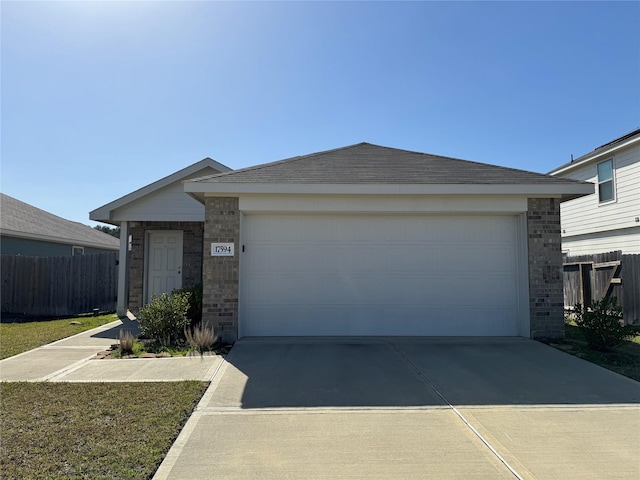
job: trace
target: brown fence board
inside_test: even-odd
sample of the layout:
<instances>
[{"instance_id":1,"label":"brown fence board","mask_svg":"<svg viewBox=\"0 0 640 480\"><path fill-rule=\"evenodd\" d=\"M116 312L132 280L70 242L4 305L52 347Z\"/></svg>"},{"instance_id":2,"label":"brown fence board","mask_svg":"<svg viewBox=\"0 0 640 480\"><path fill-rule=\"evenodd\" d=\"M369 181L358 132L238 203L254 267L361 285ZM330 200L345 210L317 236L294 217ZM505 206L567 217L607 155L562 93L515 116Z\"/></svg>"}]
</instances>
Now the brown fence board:
<instances>
[{"instance_id":1,"label":"brown fence board","mask_svg":"<svg viewBox=\"0 0 640 480\"><path fill-rule=\"evenodd\" d=\"M640 321L640 254L635 254L631 255L622 255L622 275L623 295L625 322L630 323L636 321Z\"/></svg>"},{"instance_id":2,"label":"brown fence board","mask_svg":"<svg viewBox=\"0 0 640 480\"><path fill-rule=\"evenodd\" d=\"M564 258L563 278L564 284L564 302L565 308L570 308L577 304L587 305L594 301L598 301L605 297L617 297L618 303L622 306L625 323L631 323L640 318L640 255L623 255L621 251L616 251L598 254L573 256Z\"/></svg>"},{"instance_id":3,"label":"brown fence board","mask_svg":"<svg viewBox=\"0 0 640 480\"><path fill-rule=\"evenodd\" d=\"M116 306L118 269L117 262L118 252L78 256L48 257L0 256L1 302L2 314L12 314L54 316L72 315L89 312L96 308L102 311L114 311Z\"/></svg>"}]
</instances>

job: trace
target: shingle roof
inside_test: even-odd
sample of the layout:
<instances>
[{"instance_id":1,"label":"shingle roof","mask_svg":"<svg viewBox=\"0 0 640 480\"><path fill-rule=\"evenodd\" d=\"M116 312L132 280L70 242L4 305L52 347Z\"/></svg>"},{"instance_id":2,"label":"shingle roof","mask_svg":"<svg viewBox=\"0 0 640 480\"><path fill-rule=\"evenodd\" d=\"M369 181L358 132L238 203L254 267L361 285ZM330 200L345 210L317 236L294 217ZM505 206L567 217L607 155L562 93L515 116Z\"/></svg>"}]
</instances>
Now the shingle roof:
<instances>
[{"instance_id":1,"label":"shingle roof","mask_svg":"<svg viewBox=\"0 0 640 480\"><path fill-rule=\"evenodd\" d=\"M638 128L626 134L596 148L594 151L596 151L614 146L619 144L630 138L640 135L640 128Z\"/></svg>"},{"instance_id":2,"label":"shingle roof","mask_svg":"<svg viewBox=\"0 0 640 480\"><path fill-rule=\"evenodd\" d=\"M556 184L567 183L567 180L532 172L429 154L392 148L365 143L360 143L355 145L292 158L220 174L200 178L192 181L198 183L237 183L322 184L452 184L473 185Z\"/></svg>"},{"instance_id":3,"label":"shingle roof","mask_svg":"<svg viewBox=\"0 0 640 480\"><path fill-rule=\"evenodd\" d=\"M3 234L18 236L24 235L30 238L41 238L47 241L54 241L82 246L90 246L115 250L119 248L119 239L77 222L70 221L40 209L5 194L0 194L1 203L0 228Z\"/></svg>"},{"instance_id":4,"label":"shingle roof","mask_svg":"<svg viewBox=\"0 0 640 480\"><path fill-rule=\"evenodd\" d=\"M566 170L570 170L601 156L618 147L624 144L629 144L629 142L637 142L640 138L640 128L636 128L636 129L624 135L602 145L596 148L592 151L560 166L552 170L549 174L556 175Z\"/></svg>"}]
</instances>

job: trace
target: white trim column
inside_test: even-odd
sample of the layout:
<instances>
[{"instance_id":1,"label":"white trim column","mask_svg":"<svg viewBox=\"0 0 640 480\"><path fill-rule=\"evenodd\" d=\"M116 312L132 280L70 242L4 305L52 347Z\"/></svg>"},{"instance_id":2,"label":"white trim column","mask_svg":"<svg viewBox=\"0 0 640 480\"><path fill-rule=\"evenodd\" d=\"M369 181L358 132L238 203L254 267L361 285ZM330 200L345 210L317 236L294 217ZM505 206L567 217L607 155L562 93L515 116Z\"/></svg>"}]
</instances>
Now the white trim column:
<instances>
[{"instance_id":1,"label":"white trim column","mask_svg":"<svg viewBox=\"0 0 640 480\"><path fill-rule=\"evenodd\" d=\"M124 221L120 225L120 240L119 259L118 278L117 301L117 308L116 312L119 317L126 317L127 309L126 301L127 297L127 282L129 266L128 264L129 236L129 227L128 222Z\"/></svg>"}]
</instances>

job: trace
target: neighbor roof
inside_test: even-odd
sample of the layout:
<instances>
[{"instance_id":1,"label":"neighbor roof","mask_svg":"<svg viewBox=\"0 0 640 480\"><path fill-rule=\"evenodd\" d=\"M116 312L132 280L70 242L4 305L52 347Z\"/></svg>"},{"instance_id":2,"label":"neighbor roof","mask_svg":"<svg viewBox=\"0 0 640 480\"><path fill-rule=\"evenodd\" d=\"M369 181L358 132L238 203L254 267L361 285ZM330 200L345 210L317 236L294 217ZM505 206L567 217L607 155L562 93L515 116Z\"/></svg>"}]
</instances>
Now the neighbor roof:
<instances>
[{"instance_id":1,"label":"neighbor roof","mask_svg":"<svg viewBox=\"0 0 640 480\"><path fill-rule=\"evenodd\" d=\"M609 155L622 148L625 148L636 143L640 143L640 127L630 132L607 143L596 148L592 151L565 164L549 172L550 175L557 175L573 169L600 158L604 156Z\"/></svg>"},{"instance_id":2,"label":"neighbor roof","mask_svg":"<svg viewBox=\"0 0 640 480\"><path fill-rule=\"evenodd\" d=\"M186 182L185 187L186 192L230 192L235 189L239 192L249 192L248 184L308 185L417 185L421 187L461 185L470 186L555 186L554 193L561 193L557 188L586 184L537 173L429 154L392 148L365 143L292 158L220 174L203 177Z\"/></svg>"},{"instance_id":3,"label":"neighbor roof","mask_svg":"<svg viewBox=\"0 0 640 480\"><path fill-rule=\"evenodd\" d=\"M5 194L1 194L0 234L4 235L60 243L114 250L119 249L119 239L80 223L70 221L35 207Z\"/></svg>"}]
</instances>

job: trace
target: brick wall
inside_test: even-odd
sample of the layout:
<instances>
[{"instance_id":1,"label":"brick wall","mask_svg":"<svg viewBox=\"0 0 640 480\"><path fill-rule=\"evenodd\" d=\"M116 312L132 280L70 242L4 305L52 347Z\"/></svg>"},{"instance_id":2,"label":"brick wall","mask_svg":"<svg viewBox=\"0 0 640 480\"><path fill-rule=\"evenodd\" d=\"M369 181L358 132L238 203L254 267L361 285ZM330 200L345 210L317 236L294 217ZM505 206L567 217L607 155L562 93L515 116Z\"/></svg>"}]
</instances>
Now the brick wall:
<instances>
[{"instance_id":1,"label":"brick wall","mask_svg":"<svg viewBox=\"0 0 640 480\"><path fill-rule=\"evenodd\" d=\"M203 263L204 267L203 314L203 323L213 327L216 334L221 335L225 341L232 342L237 339L238 315L239 252L240 217L237 197L210 197L205 200L205 219L204 243L205 253ZM235 257L214 257L209 254L210 245L217 242L226 243L234 243Z\"/></svg>"},{"instance_id":2,"label":"brick wall","mask_svg":"<svg viewBox=\"0 0 640 480\"><path fill-rule=\"evenodd\" d=\"M531 337L540 339L545 338L564 338L562 255L561 246L560 217L560 199L545 198L533 198L528 200L527 224L528 238L530 325Z\"/></svg>"},{"instance_id":3,"label":"brick wall","mask_svg":"<svg viewBox=\"0 0 640 480\"><path fill-rule=\"evenodd\" d=\"M202 222L140 222L131 228L132 244L129 275L129 291L128 308L135 313L144 305L144 280L145 236L147 230L183 230L183 248L182 283L183 287L191 287L202 283L203 234L204 226Z\"/></svg>"}]
</instances>

